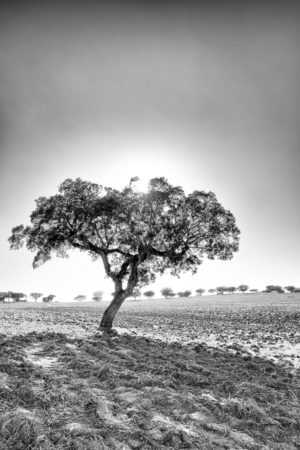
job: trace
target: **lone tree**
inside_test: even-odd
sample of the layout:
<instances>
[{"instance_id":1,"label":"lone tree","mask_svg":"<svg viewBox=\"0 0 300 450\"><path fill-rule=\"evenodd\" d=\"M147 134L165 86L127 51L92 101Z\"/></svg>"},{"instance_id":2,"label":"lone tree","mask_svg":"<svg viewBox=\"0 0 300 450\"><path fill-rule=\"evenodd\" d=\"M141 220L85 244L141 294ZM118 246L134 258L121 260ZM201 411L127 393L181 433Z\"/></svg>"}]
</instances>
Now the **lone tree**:
<instances>
[{"instance_id":1,"label":"lone tree","mask_svg":"<svg viewBox=\"0 0 300 450\"><path fill-rule=\"evenodd\" d=\"M131 296L134 288L144 286L154 282L156 274L162 274L168 269L173 276L188 271L195 273L203 258L229 260L238 249L239 233L233 214L222 206L212 192L195 191L187 196L181 187L170 185L165 178L155 178L149 181L148 193L137 192L130 184L120 191L109 187L104 187L78 178L76 180L66 179L59 187L58 194L48 197L41 197L36 200L36 209L31 213L31 226L20 225L14 228L9 239L11 249L19 249L25 242L28 249L36 253L33 262L33 267L38 267L55 255L66 258L69 249L77 249L88 252L93 259L101 258L107 275L114 282L115 288L113 300L104 312L99 329L110 330L115 316L125 299Z\"/></svg>"},{"instance_id":2,"label":"lone tree","mask_svg":"<svg viewBox=\"0 0 300 450\"><path fill-rule=\"evenodd\" d=\"M211 288L207 291L211 294L214 294L216 291L216 289L212 288Z\"/></svg>"},{"instance_id":3,"label":"lone tree","mask_svg":"<svg viewBox=\"0 0 300 450\"><path fill-rule=\"evenodd\" d=\"M38 299L39 298L44 294L40 293L31 293L30 296L31 297L33 298L36 303Z\"/></svg>"}]
</instances>

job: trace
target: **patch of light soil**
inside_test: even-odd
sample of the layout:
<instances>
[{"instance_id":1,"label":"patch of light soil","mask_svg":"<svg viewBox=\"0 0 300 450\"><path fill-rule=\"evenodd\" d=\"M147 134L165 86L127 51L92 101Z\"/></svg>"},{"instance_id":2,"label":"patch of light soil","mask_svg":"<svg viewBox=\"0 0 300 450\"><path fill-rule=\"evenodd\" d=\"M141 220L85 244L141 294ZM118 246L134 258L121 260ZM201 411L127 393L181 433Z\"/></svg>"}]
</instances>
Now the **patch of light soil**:
<instances>
[{"instance_id":1,"label":"patch of light soil","mask_svg":"<svg viewBox=\"0 0 300 450\"><path fill-rule=\"evenodd\" d=\"M57 364L57 358L55 357L41 356L37 354L44 350L43 349L39 344L34 344L26 349L25 348L26 354L26 360L30 362L31 364L39 366L45 368L50 368L54 365Z\"/></svg>"}]
</instances>

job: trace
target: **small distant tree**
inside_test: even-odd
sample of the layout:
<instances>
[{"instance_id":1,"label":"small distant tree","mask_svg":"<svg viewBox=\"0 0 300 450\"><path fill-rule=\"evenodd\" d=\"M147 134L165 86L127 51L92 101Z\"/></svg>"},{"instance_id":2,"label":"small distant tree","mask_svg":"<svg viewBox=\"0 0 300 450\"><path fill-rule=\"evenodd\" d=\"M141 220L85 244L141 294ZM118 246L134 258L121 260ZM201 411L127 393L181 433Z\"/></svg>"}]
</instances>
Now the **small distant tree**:
<instances>
[{"instance_id":1,"label":"small distant tree","mask_svg":"<svg viewBox=\"0 0 300 450\"><path fill-rule=\"evenodd\" d=\"M4 292L0 292L0 301L3 301L4 303L5 299L12 299L12 292L10 291L6 292L8 291Z\"/></svg>"},{"instance_id":2,"label":"small distant tree","mask_svg":"<svg viewBox=\"0 0 300 450\"><path fill-rule=\"evenodd\" d=\"M186 291L179 292L176 294L180 297L188 297L193 293L189 290L186 290Z\"/></svg>"},{"instance_id":3,"label":"small distant tree","mask_svg":"<svg viewBox=\"0 0 300 450\"><path fill-rule=\"evenodd\" d=\"M4 303L5 299L12 299L12 291L8 291L4 292L1 292L0 295L0 301L3 301Z\"/></svg>"},{"instance_id":4,"label":"small distant tree","mask_svg":"<svg viewBox=\"0 0 300 450\"><path fill-rule=\"evenodd\" d=\"M92 300L98 302L102 301L103 295L103 291L96 291L93 293Z\"/></svg>"},{"instance_id":5,"label":"small distant tree","mask_svg":"<svg viewBox=\"0 0 300 450\"><path fill-rule=\"evenodd\" d=\"M16 302L27 301L25 300L27 296L23 293L13 292L11 294L11 298Z\"/></svg>"},{"instance_id":6,"label":"small distant tree","mask_svg":"<svg viewBox=\"0 0 300 450\"><path fill-rule=\"evenodd\" d=\"M222 294L222 295L227 291L227 287L223 286L220 286L216 288L216 290L218 294Z\"/></svg>"},{"instance_id":7,"label":"small distant tree","mask_svg":"<svg viewBox=\"0 0 300 450\"><path fill-rule=\"evenodd\" d=\"M43 297L42 301L46 303L51 303L56 296L51 294L52 295L45 296L47 297Z\"/></svg>"},{"instance_id":8,"label":"small distant tree","mask_svg":"<svg viewBox=\"0 0 300 450\"><path fill-rule=\"evenodd\" d=\"M74 299L76 301L81 302L85 300L86 299L86 295L82 295L81 294L77 295Z\"/></svg>"},{"instance_id":9,"label":"small distant tree","mask_svg":"<svg viewBox=\"0 0 300 450\"><path fill-rule=\"evenodd\" d=\"M295 291L296 287L294 286L288 286L284 287L284 289L291 293L293 293Z\"/></svg>"},{"instance_id":10,"label":"small distant tree","mask_svg":"<svg viewBox=\"0 0 300 450\"><path fill-rule=\"evenodd\" d=\"M227 292L232 293L233 293L238 289L235 287L231 286L226 288Z\"/></svg>"},{"instance_id":11,"label":"small distant tree","mask_svg":"<svg viewBox=\"0 0 300 450\"><path fill-rule=\"evenodd\" d=\"M298 288L296 287L293 292L295 293L299 293L300 292L300 288Z\"/></svg>"},{"instance_id":12,"label":"small distant tree","mask_svg":"<svg viewBox=\"0 0 300 450\"><path fill-rule=\"evenodd\" d=\"M38 299L39 298L44 294L40 293L31 293L30 296L31 297L33 298L36 303Z\"/></svg>"},{"instance_id":13,"label":"small distant tree","mask_svg":"<svg viewBox=\"0 0 300 450\"><path fill-rule=\"evenodd\" d=\"M244 284L242 284L238 286L237 289L238 291L243 293L247 291L249 288L249 286Z\"/></svg>"},{"instance_id":14,"label":"small distant tree","mask_svg":"<svg viewBox=\"0 0 300 450\"><path fill-rule=\"evenodd\" d=\"M25 243L29 250L35 252L33 264L35 269L55 256L66 257L69 251L74 249L86 252L95 260L100 259L103 264L106 274L114 283L115 296L103 314L100 325L100 330L109 331L112 327L113 321L123 302L131 296L134 288L144 286L154 282L157 275L161 275L168 270L172 275L179 275L185 272L196 273L204 258L226 260L230 260L238 249L240 231L237 226L233 214L222 206L213 192L206 192L198 190L186 195L181 186L172 186L164 177L150 179L147 193L137 191L130 183L121 190L103 186L80 179L66 179L59 187L58 192L51 196L37 198L34 211L30 214L30 226L19 225L13 228L9 240L11 249L20 249Z\"/></svg>"},{"instance_id":15,"label":"small distant tree","mask_svg":"<svg viewBox=\"0 0 300 450\"><path fill-rule=\"evenodd\" d=\"M279 293L284 293L284 291L282 287L278 285L267 285L265 291L268 293L276 292Z\"/></svg>"},{"instance_id":16,"label":"small distant tree","mask_svg":"<svg viewBox=\"0 0 300 450\"><path fill-rule=\"evenodd\" d=\"M214 294L216 291L216 289L212 288L211 288L207 291L211 294Z\"/></svg>"},{"instance_id":17,"label":"small distant tree","mask_svg":"<svg viewBox=\"0 0 300 450\"><path fill-rule=\"evenodd\" d=\"M138 288L137 288L133 289L133 291L131 297L134 297L135 300L136 298L141 296L142 294L140 289Z\"/></svg>"},{"instance_id":18,"label":"small distant tree","mask_svg":"<svg viewBox=\"0 0 300 450\"><path fill-rule=\"evenodd\" d=\"M201 295L206 292L206 290L201 288L200 288L195 291L199 296L203 296Z\"/></svg>"},{"instance_id":19,"label":"small distant tree","mask_svg":"<svg viewBox=\"0 0 300 450\"><path fill-rule=\"evenodd\" d=\"M166 287L162 289L161 288L161 293L163 297L168 298L174 297L175 295L175 294L171 288Z\"/></svg>"},{"instance_id":20,"label":"small distant tree","mask_svg":"<svg viewBox=\"0 0 300 450\"><path fill-rule=\"evenodd\" d=\"M145 291L143 294L144 296L148 298L152 298L155 294L155 292L151 290L147 290L149 291Z\"/></svg>"},{"instance_id":21,"label":"small distant tree","mask_svg":"<svg viewBox=\"0 0 300 450\"><path fill-rule=\"evenodd\" d=\"M250 289L250 292L254 293L258 292L258 289Z\"/></svg>"}]
</instances>

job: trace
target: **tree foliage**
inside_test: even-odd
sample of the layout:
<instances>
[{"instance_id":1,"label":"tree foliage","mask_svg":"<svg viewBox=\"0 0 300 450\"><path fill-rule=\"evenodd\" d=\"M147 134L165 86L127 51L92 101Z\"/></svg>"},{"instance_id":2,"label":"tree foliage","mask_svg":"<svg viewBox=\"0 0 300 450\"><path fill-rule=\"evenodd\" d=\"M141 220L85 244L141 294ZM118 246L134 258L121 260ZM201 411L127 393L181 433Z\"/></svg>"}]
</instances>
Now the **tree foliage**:
<instances>
[{"instance_id":1,"label":"tree foliage","mask_svg":"<svg viewBox=\"0 0 300 450\"><path fill-rule=\"evenodd\" d=\"M27 295L21 292L15 292L9 291L10 297L11 298L12 298L14 302L27 301L26 299Z\"/></svg>"},{"instance_id":2,"label":"tree foliage","mask_svg":"<svg viewBox=\"0 0 300 450\"><path fill-rule=\"evenodd\" d=\"M51 303L56 296L52 294L47 296L46 296L42 298L42 301L46 303Z\"/></svg>"},{"instance_id":3,"label":"tree foliage","mask_svg":"<svg viewBox=\"0 0 300 450\"><path fill-rule=\"evenodd\" d=\"M151 290L147 290L149 291L145 291L143 294L144 296L148 298L152 298L155 294L155 292Z\"/></svg>"},{"instance_id":4,"label":"tree foliage","mask_svg":"<svg viewBox=\"0 0 300 450\"><path fill-rule=\"evenodd\" d=\"M102 301L103 297L103 291L96 291L93 293L92 300L97 302Z\"/></svg>"},{"instance_id":5,"label":"tree foliage","mask_svg":"<svg viewBox=\"0 0 300 450\"><path fill-rule=\"evenodd\" d=\"M163 297L167 298L174 297L175 295L175 294L172 289L168 287L165 287L161 289L161 293Z\"/></svg>"},{"instance_id":6,"label":"tree foliage","mask_svg":"<svg viewBox=\"0 0 300 450\"><path fill-rule=\"evenodd\" d=\"M188 297L193 293L189 290L185 290L187 291L182 291L177 293L178 296L181 297Z\"/></svg>"},{"instance_id":7,"label":"tree foliage","mask_svg":"<svg viewBox=\"0 0 300 450\"><path fill-rule=\"evenodd\" d=\"M245 284L242 284L238 286L237 289L239 292L246 292L249 288L249 286Z\"/></svg>"},{"instance_id":8,"label":"tree foliage","mask_svg":"<svg viewBox=\"0 0 300 450\"><path fill-rule=\"evenodd\" d=\"M136 300L136 298L141 296L142 294L140 289L138 288L134 288L132 293L131 296L135 298Z\"/></svg>"},{"instance_id":9,"label":"tree foliage","mask_svg":"<svg viewBox=\"0 0 300 450\"><path fill-rule=\"evenodd\" d=\"M216 290L218 294L223 294L227 291L227 287L225 286L220 286L216 287Z\"/></svg>"},{"instance_id":10,"label":"tree foliage","mask_svg":"<svg viewBox=\"0 0 300 450\"><path fill-rule=\"evenodd\" d=\"M288 285L290 286L285 286L284 289L291 293L293 293L295 291L296 287L294 286Z\"/></svg>"},{"instance_id":11,"label":"tree foliage","mask_svg":"<svg viewBox=\"0 0 300 450\"><path fill-rule=\"evenodd\" d=\"M280 293L284 293L284 291L282 287L278 285L267 285L265 291L268 293L275 292Z\"/></svg>"},{"instance_id":12,"label":"tree foliage","mask_svg":"<svg viewBox=\"0 0 300 450\"><path fill-rule=\"evenodd\" d=\"M31 293L30 296L31 297L33 298L36 303L38 299L39 298L44 294L35 292L33 293Z\"/></svg>"},{"instance_id":13,"label":"tree foliage","mask_svg":"<svg viewBox=\"0 0 300 450\"><path fill-rule=\"evenodd\" d=\"M207 291L211 294L214 294L216 291L216 289L212 288L211 288Z\"/></svg>"},{"instance_id":14,"label":"tree foliage","mask_svg":"<svg viewBox=\"0 0 300 450\"><path fill-rule=\"evenodd\" d=\"M237 289L237 288L233 286L230 286L226 288L226 291L230 293L234 293Z\"/></svg>"},{"instance_id":15,"label":"tree foliage","mask_svg":"<svg viewBox=\"0 0 300 450\"><path fill-rule=\"evenodd\" d=\"M206 290L201 288L199 288L195 291L198 295L202 296L202 294L206 292Z\"/></svg>"},{"instance_id":16,"label":"tree foliage","mask_svg":"<svg viewBox=\"0 0 300 450\"><path fill-rule=\"evenodd\" d=\"M77 301L79 301L80 302L85 300L86 299L86 295L78 294L80 295L75 296L74 300Z\"/></svg>"},{"instance_id":17,"label":"tree foliage","mask_svg":"<svg viewBox=\"0 0 300 450\"><path fill-rule=\"evenodd\" d=\"M32 264L35 268L49 260L52 256L67 257L70 248L88 252L93 259L101 258L107 276L111 278L115 285L115 295L111 304L105 312L101 324L103 328L110 328L114 316L124 300L132 294L134 288L153 283L157 274L162 274L168 269L173 276L188 271L195 273L203 258L228 260L238 250L239 232L233 215L218 202L214 193L199 191L186 195L181 187L170 185L165 178L155 178L150 180L148 193L137 192L130 184L120 191L109 187L104 187L78 178L76 180L66 179L59 187L58 194L48 197L41 197L36 200L36 206L30 217L32 224L28 226L20 225L14 228L9 239L11 249L19 249L25 243L28 249L36 253Z\"/></svg>"}]
</instances>

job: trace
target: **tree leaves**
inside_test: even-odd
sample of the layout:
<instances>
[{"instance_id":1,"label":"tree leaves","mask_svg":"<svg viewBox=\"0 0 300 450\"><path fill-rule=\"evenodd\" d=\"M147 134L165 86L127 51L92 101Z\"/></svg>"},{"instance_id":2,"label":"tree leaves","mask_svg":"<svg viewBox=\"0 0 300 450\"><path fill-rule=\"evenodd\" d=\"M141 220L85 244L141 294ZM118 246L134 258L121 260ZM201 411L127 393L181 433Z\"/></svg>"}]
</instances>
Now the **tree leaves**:
<instances>
[{"instance_id":1,"label":"tree leaves","mask_svg":"<svg viewBox=\"0 0 300 450\"><path fill-rule=\"evenodd\" d=\"M31 216L31 226L25 227L23 225L13 228L9 241L11 249L18 249L25 243L28 249L36 253L32 264L37 267L51 258L53 254L60 257L66 257L69 250L73 248L88 252L94 258L102 258L107 276L118 282L131 280L131 286L127 285L128 294L132 293L135 284L144 285L154 281L156 274L161 274L168 270L176 276L185 271L195 272L205 256L210 259L230 259L238 249L239 233L234 217L230 211L224 209L212 192L195 191L186 196L182 188L178 186L171 186L164 177L151 179L147 193L138 192L129 185L121 191L109 187L105 187L80 179L67 179L59 186L58 194L50 197L41 197L36 200L36 207Z\"/></svg>"}]
</instances>

